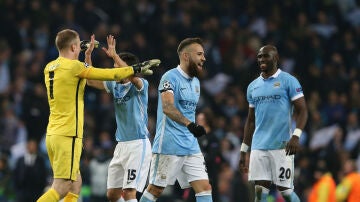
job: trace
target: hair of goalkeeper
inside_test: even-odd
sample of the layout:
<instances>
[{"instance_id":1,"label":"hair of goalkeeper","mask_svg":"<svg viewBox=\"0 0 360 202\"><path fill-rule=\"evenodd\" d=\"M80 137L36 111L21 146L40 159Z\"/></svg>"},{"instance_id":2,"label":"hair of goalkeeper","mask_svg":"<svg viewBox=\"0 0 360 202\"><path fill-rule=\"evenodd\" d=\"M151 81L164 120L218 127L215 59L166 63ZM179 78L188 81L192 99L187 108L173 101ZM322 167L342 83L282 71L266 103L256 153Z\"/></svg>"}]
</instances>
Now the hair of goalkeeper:
<instances>
[{"instance_id":1,"label":"hair of goalkeeper","mask_svg":"<svg viewBox=\"0 0 360 202\"><path fill-rule=\"evenodd\" d=\"M79 34L74 30L68 29L64 29L66 30L59 31L56 36L55 43L58 50L59 51L60 51L71 46L71 44L75 43L77 38L79 38Z\"/></svg>"},{"instance_id":2,"label":"hair of goalkeeper","mask_svg":"<svg viewBox=\"0 0 360 202\"><path fill-rule=\"evenodd\" d=\"M118 54L121 59L125 62L126 62L126 64L130 66L136 64L140 62L139 58L133 54L129 52L122 52Z\"/></svg>"}]
</instances>

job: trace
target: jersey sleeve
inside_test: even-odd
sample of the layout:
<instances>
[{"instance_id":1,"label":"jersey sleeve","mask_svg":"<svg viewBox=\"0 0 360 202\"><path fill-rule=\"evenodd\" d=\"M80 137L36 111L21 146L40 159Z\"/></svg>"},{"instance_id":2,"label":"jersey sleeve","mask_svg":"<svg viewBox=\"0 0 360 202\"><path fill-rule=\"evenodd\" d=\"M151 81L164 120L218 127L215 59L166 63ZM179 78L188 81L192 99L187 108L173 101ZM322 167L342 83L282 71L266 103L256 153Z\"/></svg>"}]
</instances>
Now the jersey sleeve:
<instances>
[{"instance_id":1,"label":"jersey sleeve","mask_svg":"<svg viewBox=\"0 0 360 202\"><path fill-rule=\"evenodd\" d=\"M70 69L73 71L72 73L77 76L78 75L82 72L86 70L88 68L90 68L90 65L84 62L83 62L76 60L72 60L74 61L73 65L74 63L74 67Z\"/></svg>"},{"instance_id":2,"label":"jersey sleeve","mask_svg":"<svg viewBox=\"0 0 360 202\"><path fill-rule=\"evenodd\" d=\"M113 90L116 83L116 81L104 81L103 84L105 89L107 93L113 94L113 91L115 90Z\"/></svg>"},{"instance_id":3,"label":"jersey sleeve","mask_svg":"<svg viewBox=\"0 0 360 202\"><path fill-rule=\"evenodd\" d=\"M140 79L142 83L143 84L141 89L137 90L138 91L144 93L145 89L148 89L149 85L148 81L143 78L140 78Z\"/></svg>"},{"instance_id":4,"label":"jersey sleeve","mask_svg":"<svg viewBox=\"0 0 360 202\"><path fill-rule=\"evenodd\" d=\"M290 75L288 82L288 87L289 96L291 99L291 101L293 101L299 98L304 96L303 93L302 87L299 82L295 77L291 76Z\"/></svg>"},{"instance_id":5,"label":"jersey sleeve","mask_svg":"<svg viewBox=\"0 0 360 202\"><path fill-rule=\"evenodd\" d=\"M158 89L160 93L168 91L173 92L174 92L176 87L175 82L176 84L175 79L175 78L169 74L164 74L160 81L160 83Z\"/></svg>"},{"instance_id":6,"label":"jersey sleeve","mask_svg":"<svg viewBox=\"0 0 360 202\"><path fill-rule=\"evenodd\" d=\"M249 104L249 108L250 107L254 108L255 106L252 96L252 88L253 90L252 85L253 87L252 83L248 86L247 91L247 100Z\"/></svg>"},{"instance_id":7,"label":"jersey sleeve","mask_svg":"<svg viewBox=\"0 0 360 202\"><path fill-rule=\"evenodd\" d=\"M129 66L130 67L112 68L97 68L90 66L85 63L82 64L84 65L79 65L79 69L77 68L76 67L76 75L81 78L91 79L96 80L120 80L128 77L134 74L133 68Z\"/></svg>"}]
</instances>

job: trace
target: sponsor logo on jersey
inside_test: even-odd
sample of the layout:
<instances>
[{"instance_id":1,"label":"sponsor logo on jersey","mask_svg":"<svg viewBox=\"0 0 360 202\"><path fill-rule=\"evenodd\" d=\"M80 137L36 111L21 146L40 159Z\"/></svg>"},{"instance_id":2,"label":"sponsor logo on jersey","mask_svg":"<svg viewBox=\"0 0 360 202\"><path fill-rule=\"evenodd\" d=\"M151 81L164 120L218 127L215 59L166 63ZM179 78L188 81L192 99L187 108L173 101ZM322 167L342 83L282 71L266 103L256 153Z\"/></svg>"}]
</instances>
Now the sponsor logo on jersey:
<instances>
[{"instance_id":1,"label":"sponsor logo on jersey","mask_svg":"<svg viewBox=\"0 0 360 202\"><path fill-rule=\"evenodd\" d=\"M179 103L183 108L188 110L195 111L197 103L192 101L186 100L179 100Z\"/></svg>"},{"instance_id":2,"label":"sponsor logo on jersey","mask_svg":"<svg viewBox=\"0 0 360 202\"><path fill-rule=\"evenodd\" d=\"M253 101L256 102L262 103L265 102L273 102L277 100L281 99L281 95L269 95L267 96L258 96L253 98Z\"/></svg>"}]
</instances>

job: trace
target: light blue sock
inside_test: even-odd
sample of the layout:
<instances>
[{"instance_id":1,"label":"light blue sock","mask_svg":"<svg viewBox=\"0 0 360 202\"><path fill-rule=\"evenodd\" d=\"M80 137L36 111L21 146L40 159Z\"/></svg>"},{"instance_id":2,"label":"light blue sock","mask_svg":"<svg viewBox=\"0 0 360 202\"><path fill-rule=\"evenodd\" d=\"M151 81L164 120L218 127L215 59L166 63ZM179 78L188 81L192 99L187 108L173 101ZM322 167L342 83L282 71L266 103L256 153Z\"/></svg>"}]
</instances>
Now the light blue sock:
<instances>
[{"instance_id":1,"label":"light blue sock","mask_svg":"<svg viewBox=\"0 0 360 202\"><path fill-rule=\"evenodd\" d=\"M261 193L261 202L267 202L268 193Z\"/></svg>"},{"instance_id":2,"label":"light blue sock","mask_svg":"<svg viewBox=\"0 0 360 202\"><path fill-rule=\"evenodd\" d=\"M125 201L122 197L118 199L117 202L125 202Z\"/></svg>"},{"instance_id":3,"label":"light blue sock","mask_svg":"<svg viewBox=\"0 0 360 202\"><path fill-rule=\"evenodd\" d=\"M143 195L140 199L139 202L154 202L154 200L151 200L149 199Z\"/></svg>"},{"instance_id":4,"label":"light blue sock","mask_svg":"<svg viewBox=\"0 0 360 202\"><path fill-rule=\"evenodd\" d=\"M212 197L211 191L206 191L198 193L195 194L196 200L196 202L213 202Z\"/></svg>"},{"instance_id":5,"label":"light blue sock","mask_svg":"<svg viewBox=\"0 0 360 202\"><path fill-rule=\"evenodd\" d=\"M138 202L138 200L136 199L132 199L125 201L126 202Z\"/></svg>"},{"instance_id":6,"label":"light blue sock","mask_svg":"<svg viewBox=\"0 0 360 202\"><path fill-rule=\"evenodd\" d=\"M287 189L289 190L282 191L281 193L286 202L300 202L300 200L296 193L291 189Z\"/></svg>"},{"instance_id":7,"label":"light blue sock","mask_svg":"<svg viewBox=\"0 0 360 202\"><path fill-rule=\"evenodd\" d=\"M291 197L291 202L300 202L300 200L298 196L295 192L292 192Z\"/></svg>"},{"instance_id":8,"label":"light blue sock","mask_svg":"<svg viewBox=\"0 0 360 202\"><path fill-rule=\"evenodd\" d=\"M142 196L139 201L140 202L154 202L158 199L157 198L146 190L145 190Z\"/></svg>"}]
</instances>

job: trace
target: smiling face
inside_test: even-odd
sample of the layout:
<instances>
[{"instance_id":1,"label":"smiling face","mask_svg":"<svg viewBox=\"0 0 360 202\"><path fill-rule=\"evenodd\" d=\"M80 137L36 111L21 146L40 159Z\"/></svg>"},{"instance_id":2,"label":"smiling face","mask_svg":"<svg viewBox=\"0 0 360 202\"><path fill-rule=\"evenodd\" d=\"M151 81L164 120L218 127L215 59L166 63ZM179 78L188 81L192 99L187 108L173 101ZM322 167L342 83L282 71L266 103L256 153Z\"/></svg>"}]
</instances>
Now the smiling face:
<instances>
[{"instance_id":1,"label":"smiling face","mask_svg":"<svg viewBox=\"0 0 360 202\"><path fill-rule=\"evenodd\" d=\"M206 61L205 56L202 39L200 38L194 37L196 38L187 38L181 41L178 47L177 52L179 56L180 62L180 66L183 71L191 77L197 77L202 74L203 66L204 62Z\"/></svg>"},{"instance_id":2,"label":"smiling face","mask_svg":"<svg viewBox=\"0 0 360 202\"><path fill-rule=\"evenodd\" d=\"M257 61L263 76L270 76L276 72L277 68L278 60L279 60L278 53L275 47L270 45L268 45L261 48L260 49L257 56Z\"/></svg>"}]
</instances>

